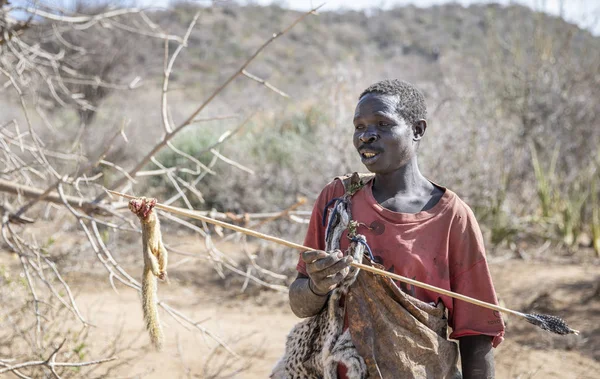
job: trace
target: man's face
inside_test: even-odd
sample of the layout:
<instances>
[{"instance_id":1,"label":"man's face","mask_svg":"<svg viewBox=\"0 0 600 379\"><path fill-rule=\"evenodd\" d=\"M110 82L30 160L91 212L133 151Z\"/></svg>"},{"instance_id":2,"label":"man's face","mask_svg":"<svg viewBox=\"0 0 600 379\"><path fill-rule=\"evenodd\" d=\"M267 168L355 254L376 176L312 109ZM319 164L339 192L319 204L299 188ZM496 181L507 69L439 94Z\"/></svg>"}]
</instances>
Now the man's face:
<instances>
[{"instance_id":1,"label":"man's face","mask_svg":"<svg viewBox=\"0 0 600 379\"><path fill-rule=\"evenodd\" d=\"M398 99L394 96L373 93L369 93L361 98L357 104L354 116L354 124L355 128L353 140L354 145L360 155L362 162L370 172L384 174L392 172L405 165L416 153L417 142L424 132L425 120L418 122L416 127L408 126L403 118L397 113L396 108Z\"/></svg>"}]
</instances>

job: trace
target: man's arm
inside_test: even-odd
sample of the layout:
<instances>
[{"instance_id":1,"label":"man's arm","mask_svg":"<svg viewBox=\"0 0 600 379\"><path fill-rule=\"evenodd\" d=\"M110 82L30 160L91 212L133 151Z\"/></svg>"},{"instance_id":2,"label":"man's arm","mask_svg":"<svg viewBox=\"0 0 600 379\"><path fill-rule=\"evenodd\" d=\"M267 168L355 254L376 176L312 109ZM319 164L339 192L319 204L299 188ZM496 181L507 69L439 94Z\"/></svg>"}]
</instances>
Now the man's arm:
<instances>
[{"instance_id":1,"label":"man's arm","mask_svg":"<svg viewBox=\"0 0 600 379\"><path fill-rule=\"evenodd\" d=\"M328 294L327 293L323 295L313 292L309 286L310 279L306 276L300 273L299 273L295 281L291 285L289 291L289 297L291 309L295 315L301 318L309 317L318 314L325 304L328 298Z\"/></svg>"},{"instance_id":2,"label":"man's arm","mask_svg":"<svg viewBox=\"0 0 600 379\"><path fill-rule=\"evenodd\" d=\"M463 379L491 379L495 378L495 368L492 344L492 337L485 335L476 335L472 336L467 336L459 338L460 352L461 358Z\"/></svg>"},{"instance_id":3,"label":"man's arm","mask_svg":"<svg viewBox=\"0 0 600 379\"><path fill-rule=\"evenodd\" d=\"M337 287L349 272L349 265L352 260L351 256L344 257L340 251L335 251L330 254L322 251L315 250L301 253L301 258L305 263L308 276L300 273L290 287L289 296L291 309L297 316L303 318L313 316L319 313L327 301L329 292Z\"/></svg>"}]
</instances>

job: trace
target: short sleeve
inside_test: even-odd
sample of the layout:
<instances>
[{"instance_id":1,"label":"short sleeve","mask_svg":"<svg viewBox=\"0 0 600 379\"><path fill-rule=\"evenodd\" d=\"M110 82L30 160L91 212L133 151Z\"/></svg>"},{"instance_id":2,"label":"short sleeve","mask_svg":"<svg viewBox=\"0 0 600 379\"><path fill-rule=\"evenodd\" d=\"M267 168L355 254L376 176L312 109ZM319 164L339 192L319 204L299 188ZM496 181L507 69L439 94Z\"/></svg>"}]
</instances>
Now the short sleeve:
<instances>
[{"instance_id":1,"label":"short sleeve","mask_svg":"<svg viewBox=\"0 0 600 379\"><path fill-rule=\"evenodd\" d=\"M304 241L304 246L310 247L316 250L325 250L325 228L323 225L323 216L325 209L324 209L331 199L342 196L344 193L344 187L340 180L334 180L324 187L314 204L307 232ZM300 274L307 275L305 264L299 256L299 258L296 269Z\"/></svg>"},{"instance_id":2,"label":"short sleeve","mask_svg":"<svg viewBox=\"0 0 600 379\"><path fill-rule=\"evenodd\" d=\"M470 208L464 203L464 208L458 211L450 231L450 286L452 291L493 304L498 304L497 298L485 256L485 250L482 235L478 224ZM453 299L453 305L449 315L449 323L453 330L450 338L456 339L461 337L475 335L486 335L494 337L492 343L495 348L503 340L504 332L504 323L499 312L495 311L460 300Z\"/></svg>"}]
</instances>

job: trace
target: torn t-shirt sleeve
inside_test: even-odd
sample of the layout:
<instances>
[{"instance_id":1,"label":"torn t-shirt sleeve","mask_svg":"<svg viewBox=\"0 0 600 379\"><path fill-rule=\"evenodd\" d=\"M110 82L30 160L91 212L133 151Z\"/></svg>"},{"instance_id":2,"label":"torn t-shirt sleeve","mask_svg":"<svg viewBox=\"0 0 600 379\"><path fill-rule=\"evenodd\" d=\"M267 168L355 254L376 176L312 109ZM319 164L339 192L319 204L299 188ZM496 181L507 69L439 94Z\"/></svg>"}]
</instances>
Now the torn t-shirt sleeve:
<instances>
[{"instance_id":1,"label":"torn t-shirt sleeve","mask_svg":"<svg viewBox=\"0 0 600 379\"><path fill-rule=\"evenodd\" d=\"M497 297L486 260L483 239L479 226L471 210L465 204L462 210L458 211L450 231L450 249L449 254L450 286L452 291L493 304L498 304ZM449 313L449 323L453 330L450 338L456 339L461 337L475 335L486 335L494 337L492 343L495 348L503 340L504 332L504 323L499 312L459 300L453 298L453 305Z\"/></svg>"},{"instance_id":2,"label":"torn t-shirt sleeve","mask_svg":"<svg viewBox=\"0 0 600 379\"><path fill-rule=\"evenodd\" d=\"M304 241L304 246L310 247L316 250L325 250L325 226L322 225L324 208L331 199L342 196L344 193L343 185L340 180L334 180L324 187L314 204L307 232ZM307 275L305 264L299 256L296 268L298 272L304 275Z\"/></svg>"}]
</instances>

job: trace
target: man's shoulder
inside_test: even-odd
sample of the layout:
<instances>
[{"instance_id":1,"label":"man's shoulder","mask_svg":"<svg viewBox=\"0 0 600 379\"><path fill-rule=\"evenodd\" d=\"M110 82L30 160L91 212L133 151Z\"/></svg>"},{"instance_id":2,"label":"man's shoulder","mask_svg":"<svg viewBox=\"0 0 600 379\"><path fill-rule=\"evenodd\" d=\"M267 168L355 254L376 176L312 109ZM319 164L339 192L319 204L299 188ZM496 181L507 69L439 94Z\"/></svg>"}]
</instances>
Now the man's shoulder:
<instances>
[{"instance_id":1,"label":"man's shoulder","mask_svg":"<svg viewBox=\"0 0 600 379\"><path fill-rule=\"evenodd\" d=\"M455 192L447 188L445 196L447 196L453 200L450 201L450 205L447 209L451 212L455 220L460 224L477 223L477 221L473 211L469 204Z\"/></svg>"},{"instance_id":2,"label":"man's shoulder","mask_svg":"<svg viewBox=\"0 0 600 379\"><path fill-rule=\"evenodd\" d=\"M343 195L346 191L350 190L354 187L352 186L361 187L368 183L376 174L368 173L361 173L355 172L334 177L333 179L324 186L321 192L323 194L331 194L335 193L337 195L335 197Z\"/></svg>"},{"instance_id":3,"label":"man's shoulder","mask_svg":"<svg viewBox=\"0 0 600 379\"><path fill-rule=\"evenodd\" d=\"M322 189L318 197L317 202L321 201L327 202L331 199L343 196L344 192L345 192L343 184L341 180L338 180L338 176L327 183Z\"/></svg>"},{"instance_id":4,"label":"man's shoulder","mask_svg":"<svg viewBox=\"0 0 600 379\"><path fill-rule=\"evenodd\" d=\"M447 206L443 207L445 212L449 212L457 216L467 216L471 217L473 213L472 209L464 199L460 197L460 195L449 188L438 184L434 182L431 182L437 187L443 189L444 193L442 196L442 201L444 201Z\"/></svg>"},{"instance_id":5,"label":"man's shoulder","mask_svg":"<svg viewBox=\"0 0 600 379\"><path fill-rule=\"evenodd\" d=\"M345 191L355 192L357 190L361 188L365 185L376 176L372 173L364 173L354 172L335 177L333 181L340 181L342 184Z\"/></svg>"}]
</instances>

